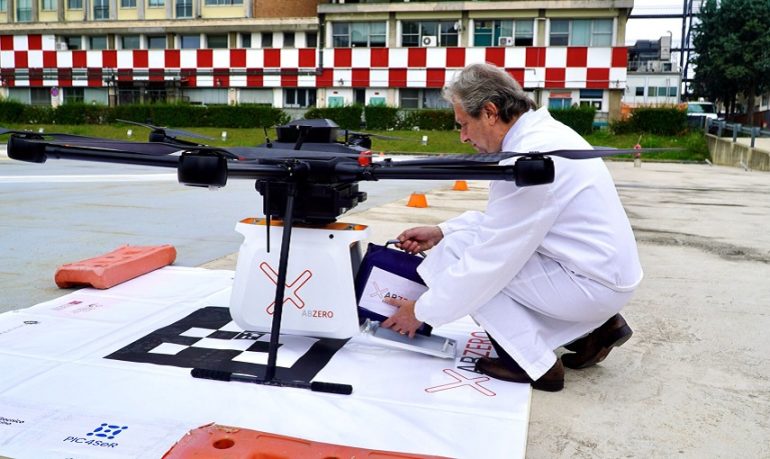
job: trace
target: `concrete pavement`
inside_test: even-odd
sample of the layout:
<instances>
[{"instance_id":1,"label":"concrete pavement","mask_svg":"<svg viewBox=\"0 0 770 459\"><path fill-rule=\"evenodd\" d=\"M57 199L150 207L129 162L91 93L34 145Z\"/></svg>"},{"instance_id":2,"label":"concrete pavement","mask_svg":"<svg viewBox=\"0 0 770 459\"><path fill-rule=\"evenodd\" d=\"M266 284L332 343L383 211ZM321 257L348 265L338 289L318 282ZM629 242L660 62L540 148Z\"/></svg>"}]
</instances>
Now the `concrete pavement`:
<instances>
[{"instance_id":1,"label":"concrete pavement","mask_svg":"<svg viewBox=\"0 0 770 459\"><path fill-rule=\"evenodd\" d=\"M633 338L597 366L580 371L567 370L565 390L555 393L533 391L527 453L529 458L607 458L630 457L653 458L770 457L767 446L770 435L770 367L766 351L770 348L770 174L716 166L646 162L638 169L628 162L609 162L609 166L637 236L646 279L623 313L635 331ZM434 224L467 209L483 209L487 190L482 182L472 182L470 191L462 192L440 189L427 194L429 209L406 208L406 199L343 217L343 221L367 224L372 230L371 240L380 243L412 225ZM234 269L234 254L207 266Z\"/></svg>"}]
</instances>

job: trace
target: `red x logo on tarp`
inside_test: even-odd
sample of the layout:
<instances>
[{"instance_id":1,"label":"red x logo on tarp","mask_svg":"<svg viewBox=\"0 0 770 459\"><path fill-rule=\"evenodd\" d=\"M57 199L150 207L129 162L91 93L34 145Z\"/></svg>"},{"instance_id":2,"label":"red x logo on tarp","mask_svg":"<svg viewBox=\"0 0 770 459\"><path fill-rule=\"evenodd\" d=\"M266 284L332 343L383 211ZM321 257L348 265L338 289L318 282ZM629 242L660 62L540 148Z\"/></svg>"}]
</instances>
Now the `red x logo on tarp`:
<instances>
[{"instance_id":1,"label":"red x logo on tarp","mask_svg":"<svg viewBox=\"0 0 770 459\"><path fill-rule=\"evenodd\" d=\"M480 376L472 378L468 378L454 370L450 369L444 369L443 372L452 377L455 381L450 383L425 389L426 392L433 393L452 389L465 386L468 386L487 396L495 396L496 393L482 386L481 383L491 380L486 376Z\"/></svg>"},{"instance_id":2,"label":"red x logo on tarp","mask_svg":"<svg viewBox=\"0 0 770 459\"><path fill-rule=\"evenodd\" d=\"M298 294L298 292L309 280L312 276L312 273L306 269L295 279L291 282L285 284L286 291L283 303L291 302L296 308L300 309L304 308L305 303ZM262 272L277 286L278 274L267 262L262 262L259 266ZM275 302L274 300L266 309L267 313L272 315L274 310Z\"/></svg>"}]
</instances>

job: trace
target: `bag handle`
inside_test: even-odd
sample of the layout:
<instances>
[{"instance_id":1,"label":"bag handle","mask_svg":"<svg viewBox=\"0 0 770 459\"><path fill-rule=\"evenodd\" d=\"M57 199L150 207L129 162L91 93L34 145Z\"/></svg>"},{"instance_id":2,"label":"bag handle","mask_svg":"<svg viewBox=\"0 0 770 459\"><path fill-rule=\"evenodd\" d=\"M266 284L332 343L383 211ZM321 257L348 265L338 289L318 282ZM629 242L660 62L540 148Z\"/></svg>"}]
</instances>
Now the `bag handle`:
<instances>
[{"instance_id":1,"label":"bag handle","mask_svg":"<svg viewBox=\"0 0 770 459\"><path fill-rule=\"evenodd\" d=\"M387 249L388 245L392 244L394 245L400 242L398 239L391 239L386 241L385 246ZM417 253L423 258L426 258L426 255L424 251L421 251Z\"/></svg>"}]
</instances>

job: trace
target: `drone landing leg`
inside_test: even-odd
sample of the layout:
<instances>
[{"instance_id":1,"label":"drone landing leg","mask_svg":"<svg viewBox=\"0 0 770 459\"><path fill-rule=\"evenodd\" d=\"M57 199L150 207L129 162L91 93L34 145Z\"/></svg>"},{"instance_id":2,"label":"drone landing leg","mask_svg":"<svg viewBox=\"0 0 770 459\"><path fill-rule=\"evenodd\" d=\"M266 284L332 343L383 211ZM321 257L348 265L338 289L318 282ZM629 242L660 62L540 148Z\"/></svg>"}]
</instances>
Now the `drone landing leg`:
<instances>
[{"instance_id":1,"label":"drone landing leg","mask_svg":"<svg viewBox=\"0 0 770 459\"><path fill-rule=\"evenodd\" d=\"M293 223L294 200L296 195L296 187L294 183L289 183L288 188L277 276L275 297L268 352L268 360L263 378L220 371L200 369L193 369L191 373L193 377L226 381L246 382L264 385L310 389L311 391L332 393L348 395L352 393L352 386L347 384L332 383L316 381L312 382L293 380L283 380L276 378L277 356L281 326L289 253Z\"/></svg>"},{"instance_id":2,"label":"drone landing leg","mask_svg":"<svg viewBox=\"0 0 770 459\"><path fill-rule=\"evenodd\" d=\"M294 199L296 192L296 185L293 183L289 183L287 193L284 221L279 260L275 297L274 309L271 327L267 366L265 374L265 380L270 381L274 379L276 368L277 351L279 346L279 339L285 291L285 285L288 266L288 260L293 222Z\"/></svg>"}]
</instances>

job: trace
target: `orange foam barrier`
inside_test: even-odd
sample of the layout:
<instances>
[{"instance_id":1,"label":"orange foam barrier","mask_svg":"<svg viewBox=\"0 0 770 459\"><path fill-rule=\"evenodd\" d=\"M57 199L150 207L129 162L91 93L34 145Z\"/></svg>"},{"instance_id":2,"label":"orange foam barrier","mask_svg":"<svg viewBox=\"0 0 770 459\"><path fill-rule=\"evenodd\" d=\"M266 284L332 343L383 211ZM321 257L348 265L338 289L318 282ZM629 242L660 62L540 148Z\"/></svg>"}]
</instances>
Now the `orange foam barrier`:
<instances>
[{"instance_id":1,"label":"orange foam barrier","mask_svg":"<svg viewBox=\"0 0 770 459\"><path fill-rule=\"evenodd\" d=\"M406 206L410 207L423 208L427 208L428 206L427 200L425 194L416 192L411 194L411 195Z\"/></svg>"},{"instance_id":2,"label":"orange foam barrier","mask_svg":"<svg viewBox=\"0 0 770 459\"><path fill-rule=\"evenodd\" d=\"M159 246L134 246L124 245L113 251L103 255L60 266L55 273L55 281L58 287L65 288L80 286L89 286L99 289L106 289L172 263L176 257L176 251L173 246L168 244Z\"/></svg>"},{"instance_id":3,"label":"orange foam barrier","mask_svg":"<svg viewBox=\"0 0 770 459\"><path fill-rule=\"evenodd\" d=\"M456 180L452 189L455 191L467 191L469 188L467 182L464 180Z\"/></svg>"},{"instance_id":4,"label":"orange foam barrier","mask_svg":"<svg viewBox=\"0 0 770 459\"><path fill-rule=\"evenodd\" d=\"M299 438L272 434L258 431L227 426L212 424L193 429L181 439L164 455L162 459L210 459L217 458L240 459L352 459L443 459L439 456L429 456L358 448L311 441Z\"/></svg>"}]
</instances>

